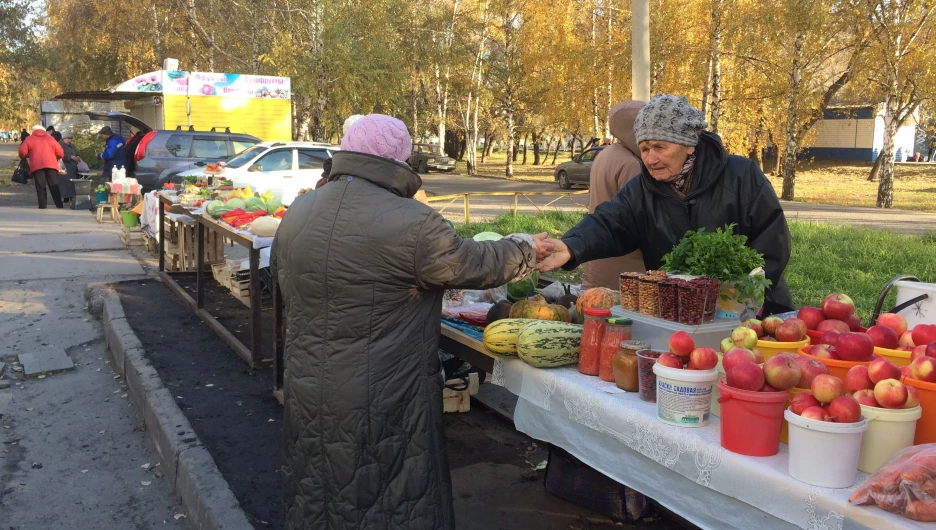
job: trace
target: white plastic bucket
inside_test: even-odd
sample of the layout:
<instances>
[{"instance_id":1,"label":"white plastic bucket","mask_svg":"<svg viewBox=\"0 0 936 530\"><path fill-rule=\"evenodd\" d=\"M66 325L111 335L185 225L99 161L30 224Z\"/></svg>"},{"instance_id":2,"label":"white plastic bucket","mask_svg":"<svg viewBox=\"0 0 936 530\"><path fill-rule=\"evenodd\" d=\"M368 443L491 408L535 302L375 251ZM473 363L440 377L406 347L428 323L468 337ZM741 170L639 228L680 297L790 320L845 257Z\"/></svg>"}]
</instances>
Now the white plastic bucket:
<instances>
[{"instance_id":1,"label":"white plastic bucket","mask_svg":"<svg viewBox=\"0 0 936 530\"><path fill-rule=\"evenodd\" d=\"M868 429L868 423L864 419L856 423L839 423L811 420L800 416L787 409L783 414L789 425L789 474L795 479L811 485L828 488L845 488L854 485L857 479L858 461L861 448L862 434Z\"/></svg>"},{"instance_id":2,"label":"white plastic bucket","mask_svg":"<svg viewBox=\"0 0 936 530\"><path fill-rule=\"evenodd\" d=\"M936 284L910 281L899 281L894 284L897 288L896 306L924 294L930 295L928 299L919 302L899 312L899 314L905 318L909 329L911 329L919 324L936 324Z\"/></svg>"},{"instance_id":3,"label":"white plastic bucket","mask_svg":"<svg viewBox=\"0 0 936 530\"><path fill-rule=\"evenodd\" d=\"M699 427L707 425L709 419L712 393L712 387L718 377L718 373L715 369L709 370L687 370L667 367L657 363L652 367L657 377L657 407L658 419L664 423L681 427Z\"/></svg>"},{"instance_id":4,"label":"white plastic bucket","mask_svg":"<svg viewBox=\"0 0 936 530\"><path fill-rule=\"evenodd\" d=\"M861 405L862 415L868 423L868 429L863 435L858 467L861 472L873 473L884 463L900 450L913 445L917 421L922 415L922 407L918 406L911 409L888 409Z\"/></svg>"}]
</instances>

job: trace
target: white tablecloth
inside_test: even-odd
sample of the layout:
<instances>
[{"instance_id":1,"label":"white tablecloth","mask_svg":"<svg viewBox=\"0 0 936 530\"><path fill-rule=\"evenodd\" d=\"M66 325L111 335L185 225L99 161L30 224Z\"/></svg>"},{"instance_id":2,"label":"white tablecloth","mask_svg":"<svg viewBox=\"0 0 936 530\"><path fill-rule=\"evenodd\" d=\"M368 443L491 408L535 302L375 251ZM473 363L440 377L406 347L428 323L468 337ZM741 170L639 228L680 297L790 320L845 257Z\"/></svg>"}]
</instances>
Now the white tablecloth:
<instances>
[{"instance_id":1,"label":"white tablecloth","mask_svg":"<svg viewBox=\"0 0 936 530\"><path fill-rule=\"evenodd\" d=\"M144 204L143 213L141 217L141 228L149 235L158 240L160 236L158 223L159 199L155 193L148 193L143 196L144 200ZM232 231L240 234L252 240L252 247L255 249L261 249L271 247L274 237L263 237L257 236L245 230L237 229L230 227ZM166 213L167 218L175 222L181 222L185 224L193 224L197 222L194 218L182 214ZM178 197L172 192L163 192L164 196L174 202L178 202ZM190 211L192 215L200 215L205 213L204 207L192 208Z\"/></svg>"},{"instance_id":2,"label":"white tablecloth","mask_svg":"<svg viewBox=\"0 0 936 530\"><path fill-rule=\"evenodd\" d=\"M934 524L918 523L871 506L852 506L846 501L854 488L837 490L814 487L789 477L787 445L781 444L780 454L771 457L747 457L721 448L719 419L715 417L704 428L682 428L665 425L656 419L656 404L641 401L637 394L623 392L613 384L580 374L575 366L538 370L517 359L495 360L492 382L505 387L520 398L514 413L515 428L531 437L562 447L590 466L619 482L644 493L702 528L760 530L795 527L812 530L936 528ZM858 484L868 476L860 472Z\"/></svg>"}]
</instances>

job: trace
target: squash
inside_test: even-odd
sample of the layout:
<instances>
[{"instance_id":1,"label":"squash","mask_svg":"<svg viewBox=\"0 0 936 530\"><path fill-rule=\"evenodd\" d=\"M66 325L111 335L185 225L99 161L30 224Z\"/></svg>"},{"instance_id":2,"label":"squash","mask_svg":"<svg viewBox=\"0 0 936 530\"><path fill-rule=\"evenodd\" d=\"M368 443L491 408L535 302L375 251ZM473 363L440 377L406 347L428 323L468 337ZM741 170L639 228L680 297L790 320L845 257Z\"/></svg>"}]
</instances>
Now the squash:
<instances>
[{"instance_id":1,"label":"squash","mask_svg":"<svg viewBox=\"0 0 936 530\"><path fill-rule=\"evenodd\" d=\"M490 324L500 320L506 319L510 317L510 311L512 307L512 303L505 301L500 301L493 305L490 309L487 315L487 324Z\"/></svg>"},{"instance_id":2,"label":"squash","mask_svg":"<svg viewBox=\"0 0 936 530\"><path fill-rule=\"evenodd\" d=\"M517 336L516 343L517 355L526 363L538 368L544 368L555 367L577 363L582 334L583 326L575 324L555 322L536 321L526 325L522 328Z\"/></svg>"},{"instance_id":3,"label":"squash","mask_svg":"<svg viewBox=\"0 0 936 530\"><path fill-rule=\"evenodd\" d=\"M584 309L610 309L614 306L620 304L620 293L603 287L596 287L584 291L578 298L576 302L576 310L579 323L584 321Z\"/></svg>"},{"instance_id":4,"label":"squash","mask_svg":"<svg viewBox=\"0 0 936 530\"><path fill-rule=\"evenodd\" d=\"M490 353L505 356L517 356L517 337L521 329L525 326L535 321L528 319L521 319L509 318L503 319L488 325L485 329L483 335L482 342L486 350Z\"/></svg>"},{"instance_id":5,"label":"squash","mask_svg":"<svg viewBox=\"0 0 936 530\"><path fill-rule=\"evenodd\" d=\"M262 216L252 221L249 230L251 233L260 237L274 237L280 223L279 219L267 216Z\"/></svg>"},{"instance_id":6,"label":"squash","mask_svg":"<svg viewBox=\"0 0 936 530\"><path fill-rule=\"evenodd\" d=\"M552 321L571 322L571 315L568 309L558 305L547 305L529 304L523 314L519 315L519 318L527 318L541 320Z\"/></svg>"}]
</instances>

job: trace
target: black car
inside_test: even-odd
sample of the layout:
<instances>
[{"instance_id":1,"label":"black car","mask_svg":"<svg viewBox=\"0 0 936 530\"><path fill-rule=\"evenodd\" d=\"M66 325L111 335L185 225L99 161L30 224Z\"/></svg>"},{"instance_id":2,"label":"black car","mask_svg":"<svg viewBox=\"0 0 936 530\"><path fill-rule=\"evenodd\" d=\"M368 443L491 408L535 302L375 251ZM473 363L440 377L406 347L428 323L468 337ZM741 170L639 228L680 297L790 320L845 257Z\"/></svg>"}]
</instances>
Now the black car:
<instances>
[{"instance_id":1,"label":"black car","mask_svg":"<svg viewBox=\"0 0 936 530\"><path fill-rule=\"evenodd\" d=\"M431 144L415 144L409 161L410 166L419 173L424 174L432 170L451 172L455 170L455 161L443 153L439 145Z\"/></svg>"},{"instance_id":2,"label":"black car","mask_svg":"<svg viewBox=\"0 0 936 530\"><path fill-rule=\"evenodd\" d=\"M225 160L262 141L258 138L246 134L232 133L227 129L219 131L214 128L210 131L197 131L193 129L154 130L134 116L120 112L98 113L88 112L92 120L107 121L115 132L128 139L126 149L126 164L128 176L136 178L145 191L160 189L176 174L214 162Z\"/></svg>"},{"instance_id":3,"label":"black car","mask_svg":"<svg viewBox=\"0 0 936 530\"><path fill-rule=\"evenodd\" d=\"M574 185L583 185L588 188L589 182L589 177L592 164L597 154L603 150L604 146L600 146L589 149L578 155L571 160L557 165L554 172L554 178L562 189L569 189Z\"/></svg>"}]
</instances>

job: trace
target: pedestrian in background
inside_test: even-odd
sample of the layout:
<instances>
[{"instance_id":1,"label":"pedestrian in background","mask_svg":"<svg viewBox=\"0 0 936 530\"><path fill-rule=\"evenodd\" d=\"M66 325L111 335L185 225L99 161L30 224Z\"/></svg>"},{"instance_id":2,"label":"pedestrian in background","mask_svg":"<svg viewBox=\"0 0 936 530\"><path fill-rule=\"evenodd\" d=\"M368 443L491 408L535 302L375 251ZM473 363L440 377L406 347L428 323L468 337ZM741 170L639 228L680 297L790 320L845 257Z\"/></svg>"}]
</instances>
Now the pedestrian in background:
<instances>
[{"instance_id":1,"label":"pedestrian in background","mask_svg":"<svg viewBox=\"0 0 936 530\"><path fill-rule=\"evenodd\" d=\"M29 134L25 128L23 128L20 133L20 141L21 143L25 141L30 135Z\"/></svg>"},{"instance_id":2,"label":"pedestrian in background","mask_svg":"<svg viewBox=\"0 0 936 530\"><path fill-rule=\"evenodd\" d=\"M56 142L61 142L62 138L62 134L55 130L54 126L51 125L46 128L46 133L50 135Z\"/></svg>"},{"instance_id":3,"label":"pedestrian in background","mask_svg":"<svg viewBox=\"0 0 936 530\"><path fill-rule=\"evenodd\" d=\"M125 145L123 138L119 135L114 133L109 126L104 126L98 133L105 142L105 150L97 155L98 160L103 160L102 177L108 180L111 178L113 169L124 167L126 162Z\"/></svg>"},{"instance_id":4,"label":"pedestrian in background","mask_svg":"<svg viewBox=\"0 0 936 530\"><path fill-rule=\"evenodd\" d=\"M28 156L30 172L35 184L39 209L46 209L47 205L46 187L48 187L57 208L63 208L59 185L59 160L63 158L64 153L60 145L50 136L46 132L41 125L36 125L33 129L33 133L22 142L18 153L20 158L25 160Z\"/></svg>"},{"instance_id":5,"label":"pedestrian in background","mask_svg":"<svg viewBox=\"0 0 936 530\"><path fill-rule=\"evenodd\" d=\"M61 132L62 139L59 143L64 153L62 158L66 172L66 174L61 176L59 185L61 196L64 202L67 202L75 197L76 193L74 184L72 181L78 178L78 163L81 159L78 155L77 151L73 144L73 133L70 131Z\"/></svg>"},{"instance_id":6,"label":"pedestrian in background","mask_svg":"<svg viewBox=\"0 0 936 530\"><path fill-rule=\"evenodd\" d=\"M588 197L588 212L593 214L598 205L612 199L627 182L641 173L640 153L634 130L634 123L638 113L645 102L632 100L617 104L609 112L609 127L617 141L603 149L596 157L590 170ZM637 250L624 256L591 261L583 264L583 288L604 287L617 291L620 285L620 272L645 272L642 253Z\"/></svg>"}]
</instances>

